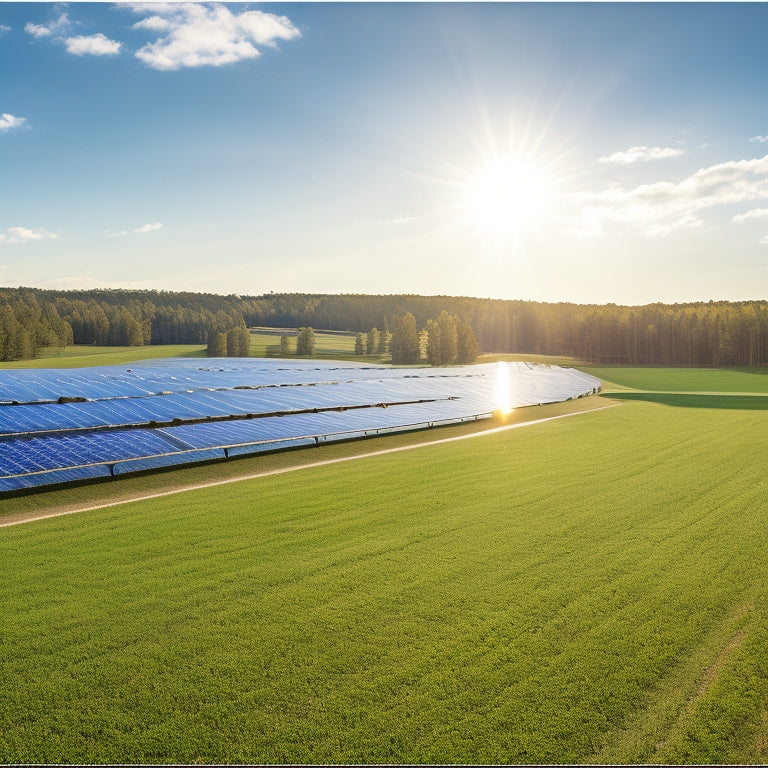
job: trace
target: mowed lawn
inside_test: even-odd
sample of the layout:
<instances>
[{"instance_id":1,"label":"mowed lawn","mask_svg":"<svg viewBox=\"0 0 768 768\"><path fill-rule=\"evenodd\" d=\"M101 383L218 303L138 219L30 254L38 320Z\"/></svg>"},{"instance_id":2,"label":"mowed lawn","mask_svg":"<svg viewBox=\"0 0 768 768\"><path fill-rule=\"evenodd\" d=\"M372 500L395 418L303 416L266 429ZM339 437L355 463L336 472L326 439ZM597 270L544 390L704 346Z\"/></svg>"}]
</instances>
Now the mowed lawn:
<instances>
[{"instance_id":1,"label":"mowed lawn","mask_svg":"<svg viewBox=\"0 0 768 768\"><path fill-rule=\"evenodd\" d=\"M0 704L0 758L3 762L496 763L767 762L768 752L768 471L768 414L761 408L681 407L663 402L626 400L618 407L478 438L1 529L2 628Z\"/></svg>"}]
</instances>

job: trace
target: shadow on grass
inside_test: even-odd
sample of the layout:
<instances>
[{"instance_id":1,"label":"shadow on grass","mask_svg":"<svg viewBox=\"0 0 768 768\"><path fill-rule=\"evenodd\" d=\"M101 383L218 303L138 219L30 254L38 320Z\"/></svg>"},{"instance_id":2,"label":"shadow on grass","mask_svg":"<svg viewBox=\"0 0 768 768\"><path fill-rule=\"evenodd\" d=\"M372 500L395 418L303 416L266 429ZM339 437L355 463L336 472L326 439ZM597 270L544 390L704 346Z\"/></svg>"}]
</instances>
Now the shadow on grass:
<instances>
[{"instance_id":1,"label":"shadow on grass","mask_svg":"<svg viewBox=\"0 0 768 768\"><path fill-rule=\"evenodd\" d=\"M676 407L745 410L768 410L768 395L707 394L658 393L650 392L616 392L602 395L600 396L615 400L623 400L653 402Z\"/></svg>"}]
</instances>

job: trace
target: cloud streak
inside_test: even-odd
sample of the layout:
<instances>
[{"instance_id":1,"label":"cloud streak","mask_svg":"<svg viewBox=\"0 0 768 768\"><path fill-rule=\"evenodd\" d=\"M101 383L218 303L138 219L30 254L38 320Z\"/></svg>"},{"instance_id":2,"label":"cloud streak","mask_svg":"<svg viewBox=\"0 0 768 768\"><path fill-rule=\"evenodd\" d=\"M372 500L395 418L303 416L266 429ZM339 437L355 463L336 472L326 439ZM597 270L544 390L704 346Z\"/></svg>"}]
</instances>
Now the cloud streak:
<instances>
[{"instance_id":1,"label":"cloud streak","mask_svg":"<svg viewBox=\"0 0 768 768\"><path fill-rule=\"evenodd\" d=\"M300 36L300 32L287 17L263 12L248 10L233 14L226 6L185 3L164 5L160 4L138 4L130 6L136 12L153 14L135 23L132 28L162 34L158 39L143 46L136 54L137 58L151 68L163 71L172 71L187 67L220 66L258 57L262 55L256 45L274 48L278 40L290 40Z\"/></svg>"},{"instance_id":2,"label":"cloud streak","mask_svg":"<svg viewBox=\"0 0 768 768\"><path fill-rule=\"evenodd\" d=\"M136 233L142 234L157 230L163 227L162 223L156 223L152 224L147 224L133 231Z\"/></svg>"},{"instance_id":3,"label":"cloud streak","mask_svg":"<svg viewBox=\"0 0 768 768\"><path fill-rule=\"evenodd\" d=\"M732 222L737 223L742 223L748 220L758 218L768 217L768 208L761 208L759 209L754 209L737 215L732 218Z\"/></svg>"},{"instance_id":4,"label":"cloud streak","mask_svg":"<svg viewBox=\"0 0 768 768\"><path fill-rule=\"evenodd\" d=\"M58 236L43 229L36 229L32 230L24 227L10 227L4 233L0 233L0 243L23 243L47 239L58 239Z\"/></svg>"},{"instance_id":5,"label":"cloud streak","mask_svg":"<svg viewBox=\"0 0 768 768\"><path fill-rule=\"evenodd\" d=\"M667 234L673 231L700 225L696 213L708 208L747 201L768 199L768 154L761 158L727 162L701 169L679 182L662 181L629 189L614 187L602 192L581 196L581 234L600 234L607 224L621 224L637 227L649 235Z\"/></svg>"},{"instance_id":6,"label":"cloud streak","mask_svg":"<svg viewBox=\"0 0 768 768\"><path fill-rule=\"evenodd\" d=\"M46 25L40 25L29 22L25 25L25 32L36 38L54 37L62 33L70 27L70 23L67 14L61 13L57 19L50 22Z\"/></svg>"},{"instance_id":7,"label":"cloud streak","mask_svg":"<svg viewBox=\"0 0 768 768\"><path fill-rule=\"evenodd\" d=\"M158 222L143 225L143 226L131 231L125 230L113 233L107 233L107 237L111 238L127 236L131 234L144 234L161 229L163 225Z\"/></svg>"},{"instance_id":8,"label":"cloud streak","mask_svg":"<svg viewBox=\"0 0 768 768\"><path fill-rule=\"evenodd\" d=\"M676 148L670 148L639 146L635 146L623 152L616 152L610 155L598 158L598 162L603 163L612 163L625 165L640 162L646 162L657 159L663 159L675 157L684 154L683 150Z\"/></svg>"}]
</instances>

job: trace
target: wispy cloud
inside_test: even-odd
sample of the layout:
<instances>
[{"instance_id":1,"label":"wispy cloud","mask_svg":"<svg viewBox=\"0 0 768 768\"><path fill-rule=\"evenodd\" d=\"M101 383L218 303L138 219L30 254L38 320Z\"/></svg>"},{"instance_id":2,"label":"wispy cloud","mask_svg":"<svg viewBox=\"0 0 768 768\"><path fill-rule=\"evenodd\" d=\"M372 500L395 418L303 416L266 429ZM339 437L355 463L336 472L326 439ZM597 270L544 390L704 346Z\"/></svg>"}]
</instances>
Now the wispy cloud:
<instances>
[{"instance_id":1,"label":"wispy cloud","mask_svg":"<svg viewBox=\"0 0 768 768\"><path fill-rule=\"evenodd\" d=\"M759 242L759 244L764 245L768 245L768 235L764 236Z\"/></svg>"},{"instance_id":2,"label":"wispy cloud","mask_svg":"<svg viewBox=\"0 0 768 768\"><path fill-rule=\"evenodd\" d=\"M0 132L6 132L11 129L21 127L26 122L26 118L18 117L8 113L4 113L0 115Z\"/></svg>"},{"instance_id":3,"label":"wispy cloud","mask_svg":"<svg viewBox=\"0 0 768 768\"><path fill-rule=\"evenodd\" d=\"M0 243L23 243L46 239L58 239L58 236L43 229L36 229L32 230L24 227L10 227L4 233L0 233Z\"/></svg>"},{"instance_id":4,"label":"wispy cloud","mask_svg":"<svg viewBox=\"0 0 768 768\"><path fill-rule=\"evenodd\" d=\"M102 32L87 36L76 36L66 37L66 33L70 31L72 25L66 13L60 13L58 17L47 24L41 25L29 22L25 26L25 31L36 38L50 38L59 43L63 43L69 53L80 56L85 55L114 55L119 53L122 43L107 38Z\"/></svg>"},{"instance_id":5,"label":"wispy cloud","mask_svg":"<svg viewBox=\"0 0 768 768\"><path fill-rule=\"evenodd\" d=\"M0 33L8 32L11 31L11 27L6 25L0 25Z\"/></svg>"},{"instance_id":6,"label":"wispy cloud","mask_svg":"<svg viewBox=\"0 0 768 768\"><path fill-rule=\"evenodd\" d=\"M676 231L684 229L691 229L699 227L703 224L702 220L691 214L687 214L679 219L667 224L654 224L647 227L644 233L651 237L659 237L668 235Z\"/></svg>"},{"instance_id":7,"label":"wispy cloud","mask_svg":"<svg viewBox=\"0 0 768 768\"><path fill-rule=\"evenodd\" d=\"M45 25L40 25L29 22L25 25L25 32L37 38L50 37L54 37L59 35L69 29L70 25L67 13L60 13L58 17Z\"/></svg>"},{"instance_id":8,"label":"wispy cloud","mask_svg":"<svg viewBox=\"0 0 768 768\"><path fill-rule=\"evenodd\" d=\"M128 230L124 230L119 232L107 233L106 236L110 238L123 237L132 234L144 234L161 229L163 225L159 223L151 223L130 231Z\"/></svg>"},{"instance_id":9,"label":"wispy cloud","mask_svg":"<svg viewBox=\"0 0 768 768\"><path fill-rule=\"evenodd\" d=\"M603 163L630 164L638 162L646 162L652 160L676 157L684 154L684 150L677 148L649 147L644 146L635 146L623 152L616 152L610 155L598 158L598 162Z\"/></svg>"},{"instance_id":10,"label":"wispy cloud","mask_svg":"<svg viewBox=\"0 0 768 768\"><path fill-rule=\"evenodd\" d=\"M155 223L151 224L146 224L134 231L141 234L146 233L160 229L163 226L162 223Z\"/></svg>"},{"instance_id":11,"label":"wispy cloud","mask_svg":"<svg viewBox=\"0 0 768 768\"><path fill-rule=\"evenodd\" d=\"M701 169L679 182L662 181L629 189L614 187L605 191L581 196L581 234L593 235L601 233L606 224L621 224L639 228L649 235L667 234L678 229L698 226L696 212L716 206L754 200L768 199L768 155L761 158L727 162Z\"/></svg>"},{"instance_id":12,"label":"wispy cloud","mask_svg":"<svg viewBox=\"0 0 768 768\"><path fill-rule=\"evenodd\" d=\"M758 218L768 217L768 208L761 208L748 211L742 214L735 215L731 220L735 223L741 223L748 220Z\"/></svg>"},{"instance_id":13,"label":"wispy cloud","mask_svg":"<svg viewBox=\"0 0 768 768\"><path fill-rule=\"evenodd\" d=\"M754 136L749 139L750 142L753 142L768 143L768 136L767 136L757 135L759 136Z\"/></svg>"},{"instance_id":14,"label":"wispy cloud","mask_svg":"<svg viewBox=\"0 0 768 768\"><path fill-rule=\"evenodd\" d=\"M65 39L66 50L70 53L76 55L82 55L86 54L95 55L113 55L118 54L122 43L109 39L103 33L99 33L89 36L78 36Z\"/></svg>"},{"instance_id":15,"label":"wispy cloud","mask_svg":"<svg viewBox=\"0 0 768 768\"><path fill-rule=\"evenodd\" d=\"M186 3L164 5L135 3L130 6L136 13L151 14L135 24L133 28L163 34L158 39L143 46L135 55L150 68L167 71L177 70L183 67L220 66L258 57L261 53L255 46L275 47L278 40L289 40L300 36L300 32L287 17L251 10L234 13L224 6Z\"/></svg>"}]
</instances>

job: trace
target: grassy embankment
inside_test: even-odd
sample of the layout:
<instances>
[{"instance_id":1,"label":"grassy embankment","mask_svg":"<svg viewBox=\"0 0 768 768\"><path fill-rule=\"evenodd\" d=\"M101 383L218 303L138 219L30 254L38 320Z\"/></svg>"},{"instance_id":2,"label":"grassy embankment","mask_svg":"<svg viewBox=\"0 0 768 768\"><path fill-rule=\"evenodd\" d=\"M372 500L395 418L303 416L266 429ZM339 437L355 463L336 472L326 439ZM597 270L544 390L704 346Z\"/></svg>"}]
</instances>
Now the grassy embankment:
<instances>
[{"instance_id":1,"label":"grassy embankment","mask_svg":"<svg viewBox=\"0 0 768 768\"><path fill-rule=\"evenodd\" d=\"M466 441L393 454L0 530L4 624L0 757L5 762L684 762L765 762L768 757L768 678L764 650L768 641L768 478L768 422L757 395L731 408L677 407L661 402L626 400L622 407ZM734 379L707 382L705 370L683 391L753 392ZM676 384L659 372L666 391Z\"/></svg>"}]
</instances>

